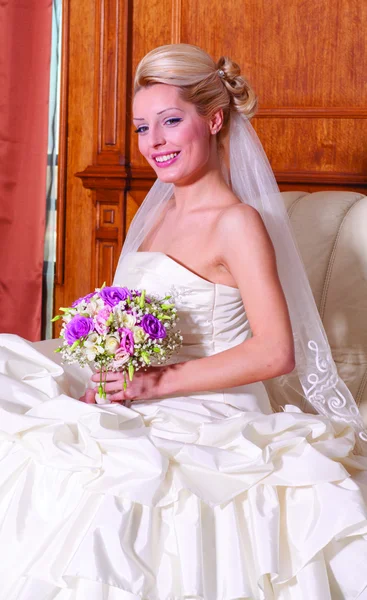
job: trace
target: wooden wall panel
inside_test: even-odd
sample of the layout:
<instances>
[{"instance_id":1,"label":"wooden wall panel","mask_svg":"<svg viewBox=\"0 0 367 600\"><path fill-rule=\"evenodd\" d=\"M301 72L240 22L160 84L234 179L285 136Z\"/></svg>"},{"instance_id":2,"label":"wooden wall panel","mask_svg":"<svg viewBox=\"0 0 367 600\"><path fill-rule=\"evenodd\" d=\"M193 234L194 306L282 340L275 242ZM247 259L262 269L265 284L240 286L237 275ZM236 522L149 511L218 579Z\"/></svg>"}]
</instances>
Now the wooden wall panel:
<instances>
[{"instance_id":1,"label":"wooden wall panel","mask_svg":"<svg viewBox=\"0 0 367 600\"><path fill-rule=\"evenodd\" d=\"M355 176L366 174L366 166L365 141L367 137L367 119L329 118L293 118L284 119L271 117L266 119L256 119L256 126L257 132L267 150L268 157L275 171L301 171L314 172L321 183L324 174L335 173L344 173L350 176L350 184Z\"/></svg>"},{"instance_id":2,"label":"wooden wall panel","mask_svg":"<svg viewBox=\"0 0 367 600\"><path fill-rule=\"evenodd\" d=\"M95 0L64 0L63 74L60 164L56 305L66 304L104 281L110 284L124 237L134 215L154 180L154 173L138 152L137 138L131 122L132 82L136 65L148 51L162 44L184 42L196 44L204 48L216 59L225 54L237 61L257 92L260 110L253 122L272 164L281 189L308 190L339 188L362 191L367 190L366 157L367 119L365 66L367 53L364 33L367 23L367 4L356 0L290 0L286 2L282 0L213 0L208 4L207 0Z\"/></svg>"},{"instance_id":3,"label":"wooden wall panel","mask_svg":"<svg viewBox=\"0 0 367 600\"><path fill-rule=\"evenodd\" d=\"M127 193L126 202L126 233L138 209L142 203L146 194L146 190L131 190Z\"/></svg>"},{"instance_id":4,"label":"wooden wall panel","mask_svg":"<svg viewBox=\"0 0 367 600\"><path fill-rule=\"evenodd\" d=\"M130 107L132 102L133 79L136 68L142 57L148 52L158 46L177 42L175 35L175 28L179 13L177 7L180 3L176 0L153 0L150 2L144 1L133 2L132 13L132 46L131 61L132 65L131 74L129 81L130 95L129 93ZM128 126L129 130L130 158L131 164L136 168L146 168L146 163L139 152L137 144L137 136L134 132L135 128L131 121L131 112L129 112L130 122Z\"/></svg>"},{"instance_id":5,"label":"wooden wall panel","mask_svg":"<svg viewBox=\"0 0 367 600\"><path fill-rule=\"evenodd\" d=\"M316 2L312 0L256 0L228 0L224 2L211 2L209 12L207 3L202 0L185 0L182 4L181 41L201 45L214 57L224 54L238 60L260 97L260 106L269 107L281 106L366 107L366 77L365 73L366 37L363 33L366 29L367 5L359 0L320 0Z\"/></svg>"}]
</instances>

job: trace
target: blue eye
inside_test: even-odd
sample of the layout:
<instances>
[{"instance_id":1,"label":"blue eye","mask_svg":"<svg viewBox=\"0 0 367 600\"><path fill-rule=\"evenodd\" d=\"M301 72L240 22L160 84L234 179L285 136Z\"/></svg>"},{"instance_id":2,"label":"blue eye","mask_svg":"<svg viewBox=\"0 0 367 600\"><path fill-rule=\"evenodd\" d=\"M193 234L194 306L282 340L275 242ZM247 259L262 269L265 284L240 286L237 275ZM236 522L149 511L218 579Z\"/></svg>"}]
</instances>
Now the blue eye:
<instances>
[{"instance_id":1,"label":"blue eye","mask_svg":"<svg viewBox=\"0 0 367 600\"><path fill-rule=\"evenodd\" d=\"M143 126L140 126L136 129L134 131L135 133L140 134L146 133L146 132L148 129L149 128L145 125L141 125Z\"/></svg>"},{"instance_id":2,"label":"blue eye","mask_svg":"<svg viewBox=\"0 0 367 600\"><path fill-rule=\"evenodd\" d=\"M178 123L182 121L182 118L174 117L170 118L168 118L165 122L165 124L169 125L173 125L173 126L178 124Z\"/></svg>"}]
</instances>

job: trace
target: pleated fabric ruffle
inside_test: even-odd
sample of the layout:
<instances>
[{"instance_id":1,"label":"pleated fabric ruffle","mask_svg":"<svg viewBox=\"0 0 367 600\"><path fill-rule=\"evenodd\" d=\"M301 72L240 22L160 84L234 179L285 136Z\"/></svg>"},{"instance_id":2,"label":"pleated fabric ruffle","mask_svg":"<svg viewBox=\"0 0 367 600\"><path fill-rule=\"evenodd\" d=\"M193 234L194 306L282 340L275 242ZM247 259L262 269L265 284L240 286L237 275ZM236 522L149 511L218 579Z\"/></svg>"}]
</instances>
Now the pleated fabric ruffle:
<instances>
[{"instance_id":1,"label":"pleated fabric ruffle","mask_svg":"<svg viewBox=\"0 0 367 600\"><path fill-rule=\"evenodd\" d=\"M85 405L67 396L62 369L23 343L16 365L9 358L14 348L0 350L0 600L239 600L335 600L359 598L367 584L367 511L363 491L363 463L351 455L355 434L347 427L290 407L283 413L265 415L259 412L246 412L193 396L146 403L131 409L118 405Z\"/></svg>"}]
</instances>

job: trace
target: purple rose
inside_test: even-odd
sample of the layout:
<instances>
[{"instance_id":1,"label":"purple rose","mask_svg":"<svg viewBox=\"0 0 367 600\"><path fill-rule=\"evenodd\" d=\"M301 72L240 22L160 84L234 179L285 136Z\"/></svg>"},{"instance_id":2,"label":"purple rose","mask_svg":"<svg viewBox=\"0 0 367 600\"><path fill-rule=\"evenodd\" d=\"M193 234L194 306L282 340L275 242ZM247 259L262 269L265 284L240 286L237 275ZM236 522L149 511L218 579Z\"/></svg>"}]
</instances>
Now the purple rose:
<instances>
[{"instance_id":1,"label":"purple rose","mask_svg":"<svg viewBox=\"0 0 367 600\"><path fill-rule=\"evenodd\" d=\"M167 333L165 328L159 320L154 316L150 314L145 314L142 319L140 325L149 336L154 339L161 339L166 337Z\"/></svg>"},{"instance_id":2,"label":"purple rose","mask_svg":"<svg viewBox=\"0 0 367 600\"><path fill-rule=\"evenodd\" d=\"M121 287L113 286L111 287L105 287L100 290L100 296L106 304L112 307L118 304L119 302L124 301L130 296L130 291L125 287Z\"/></svg>"},{"instance_id":3,"label":"purple rose","mask_svg":"<svg viewBox=\"0 0 367 600\"><path fill-rule=\"evenodd\" d=\"M73 302L71 307L75 307L82 302L88 303L88 302L95 294L95 292L91 292L93 293L90 293L85 296L81 297Z\"/></svg>"},{"instance_id":4,"label":"purple rose","mask_svg":"<svg viewBox=\"0 0 367 600\"><path fill-rule=\"evenodd\" d=\"M131 355L133 355L134 351L134 340L133 333L130 329L126 328L119 328L118 331L120 335L120 349L121 349L125 352Z\"/></svg>"},{"instance_id":5,"label":"purple rose","mask_svg":"<svg viewBox=\"0 0 367 600\"><path fill-rule=\"evenodd\" d=\"M71 345L80 338L85 337L94 330L94 326L93 319L79 315L75 315L68 323L65 328L64 337L68 344Z\"/></svg>"}]
</instances>

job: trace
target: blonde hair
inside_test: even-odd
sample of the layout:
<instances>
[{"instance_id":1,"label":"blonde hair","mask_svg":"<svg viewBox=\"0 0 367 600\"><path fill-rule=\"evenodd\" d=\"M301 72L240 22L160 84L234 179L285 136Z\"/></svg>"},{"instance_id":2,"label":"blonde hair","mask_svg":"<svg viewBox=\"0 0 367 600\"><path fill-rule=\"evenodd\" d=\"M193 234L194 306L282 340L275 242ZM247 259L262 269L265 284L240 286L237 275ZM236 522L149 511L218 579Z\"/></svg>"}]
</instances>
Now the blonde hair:
<instances>
[{"instance_id":1,"label":"blonde hair","mask_svg":"<svg viewBox=\"0 0 367 600\"><path fill-rule=\"evenodd\" d=\"M177 86L183 99L195 105L198 113L205 118L210 118L221 108L224 116L223 129L228 125L231 109L249 118L255 114L257 106L257 98L249 83L241 74L239 65L227 57L221 57L217 63L204 51L196 46L188 44L172 44L159 47L149 52L140 62L136 71L134 83L134 95L142 88L159 83Z\"/></svg>"}]
</instances>

